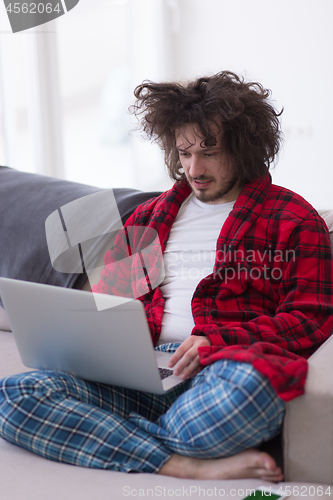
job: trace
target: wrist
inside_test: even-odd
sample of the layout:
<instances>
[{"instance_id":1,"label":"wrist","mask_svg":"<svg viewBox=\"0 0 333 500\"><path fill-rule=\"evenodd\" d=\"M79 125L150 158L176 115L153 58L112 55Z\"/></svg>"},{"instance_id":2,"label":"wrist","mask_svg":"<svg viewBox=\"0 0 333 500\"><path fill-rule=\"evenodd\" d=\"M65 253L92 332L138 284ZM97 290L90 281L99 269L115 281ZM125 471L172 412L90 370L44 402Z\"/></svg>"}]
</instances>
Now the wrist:
<instances>
[{"instance_id":1,"label":"wrist","mask_svg":"<svg viewBox=\"0 0 333 500\"><path fill-rule=\"evenodd\" d=\"M211 345L223 346L226 345L226 344L223 339L219 329L217 325L213 324L204 325L197 325L193 328L192 333L192 335L199 336L205 336L209 341Z\"/></svg>"}]
</instances>

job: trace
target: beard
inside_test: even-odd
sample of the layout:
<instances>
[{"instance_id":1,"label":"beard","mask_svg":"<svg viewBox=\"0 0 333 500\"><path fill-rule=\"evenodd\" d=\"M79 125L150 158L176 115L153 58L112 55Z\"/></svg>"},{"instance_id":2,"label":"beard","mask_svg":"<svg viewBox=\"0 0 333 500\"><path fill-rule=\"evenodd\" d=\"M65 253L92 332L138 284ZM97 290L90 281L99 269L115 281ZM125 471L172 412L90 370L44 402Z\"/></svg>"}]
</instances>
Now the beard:
<instances>
[{"instance_id":1,"label":"beard","mask_svg":"<svg viewBox=\"0 0 333 500\"><path fill-rule=\"evenodd\" d=\"M222 187L216 191L212 192L208 192L209 190L203 190L198 192L194 190L191 184L190 184L193 192L196 198L200 201L204 203L210 203L218 201L231 191L236 184L238 180L238 175L235 173L231 179ZM203 177L197 177L196 180L201 181L210 180ZM190 179L192 180L192 176Z\"/></svg>"}]
</instances>

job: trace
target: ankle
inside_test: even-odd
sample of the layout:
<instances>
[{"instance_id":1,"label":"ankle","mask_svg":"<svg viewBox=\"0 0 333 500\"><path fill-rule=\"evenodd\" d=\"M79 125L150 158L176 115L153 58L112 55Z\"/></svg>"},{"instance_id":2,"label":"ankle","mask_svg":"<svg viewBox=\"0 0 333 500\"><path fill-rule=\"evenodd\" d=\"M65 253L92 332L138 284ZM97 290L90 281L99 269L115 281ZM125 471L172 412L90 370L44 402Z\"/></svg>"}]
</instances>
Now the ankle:
<instances>
[{"instance_id":1,"label":"ankle","mask_svg":"<svg viewBox=\"0 0 333 500\"><path fill-rule=\"evenodd\" d=\"M197 477L196 472L198 467L199 459L173 454L167 462L165 462L161 468L157 473L163 475L181 478L187 478L189 479Z\"/></svg>"}]
</instances>

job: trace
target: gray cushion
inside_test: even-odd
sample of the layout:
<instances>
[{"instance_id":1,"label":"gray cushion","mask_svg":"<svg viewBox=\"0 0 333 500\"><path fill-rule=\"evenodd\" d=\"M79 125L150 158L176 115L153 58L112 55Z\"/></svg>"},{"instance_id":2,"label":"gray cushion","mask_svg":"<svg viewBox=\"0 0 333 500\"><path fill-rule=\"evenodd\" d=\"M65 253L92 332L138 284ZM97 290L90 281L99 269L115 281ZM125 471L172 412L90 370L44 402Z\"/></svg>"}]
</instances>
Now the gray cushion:
<instances>
[{"instance_id":1,"label":"gray cushion","mask_svg":"<svg viewBox=\"0 0 333 500\"><path fill-rule=\"evenodd\" d=\"M35 174L22 172L6 167L0 167L0 225L1 229L0 248L0 276L67 287L81 288L87 277L85 273L65 273L56 271L52 266L48 251L45 233L45 221L50 214L62 206L74 200L102 190L99 188ZM160 194L156 192L143 192L132 189L118 188L113 190L119 212L123 222L130 216L139 204Z\"/></svg>"}]
</instances>

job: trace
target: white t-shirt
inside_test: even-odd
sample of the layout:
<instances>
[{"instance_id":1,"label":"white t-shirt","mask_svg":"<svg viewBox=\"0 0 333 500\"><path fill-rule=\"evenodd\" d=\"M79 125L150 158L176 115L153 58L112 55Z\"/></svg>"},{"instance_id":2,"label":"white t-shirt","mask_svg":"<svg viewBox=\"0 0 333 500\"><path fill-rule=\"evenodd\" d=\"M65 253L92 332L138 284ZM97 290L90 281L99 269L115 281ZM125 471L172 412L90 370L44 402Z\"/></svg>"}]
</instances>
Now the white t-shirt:
<instances>
[{"instance_id":1,"label":"white t-shirt","mask_svg":"<svg viewBox=\"0 0 333 500\"><path fill-rule=\"evenodd\" d=\"M234 202L219 204L209 204L200 202L192 193L182 205L172 226L164 255L165 277L161 285L161 289L166 300L162 324L162 331L158 343L181 342L191 335L194 324L191 308L191 299L198 284L203 278L212 273L215 260L217 240L225 221L233 207Z\"/></svg>"}]
</instances>

